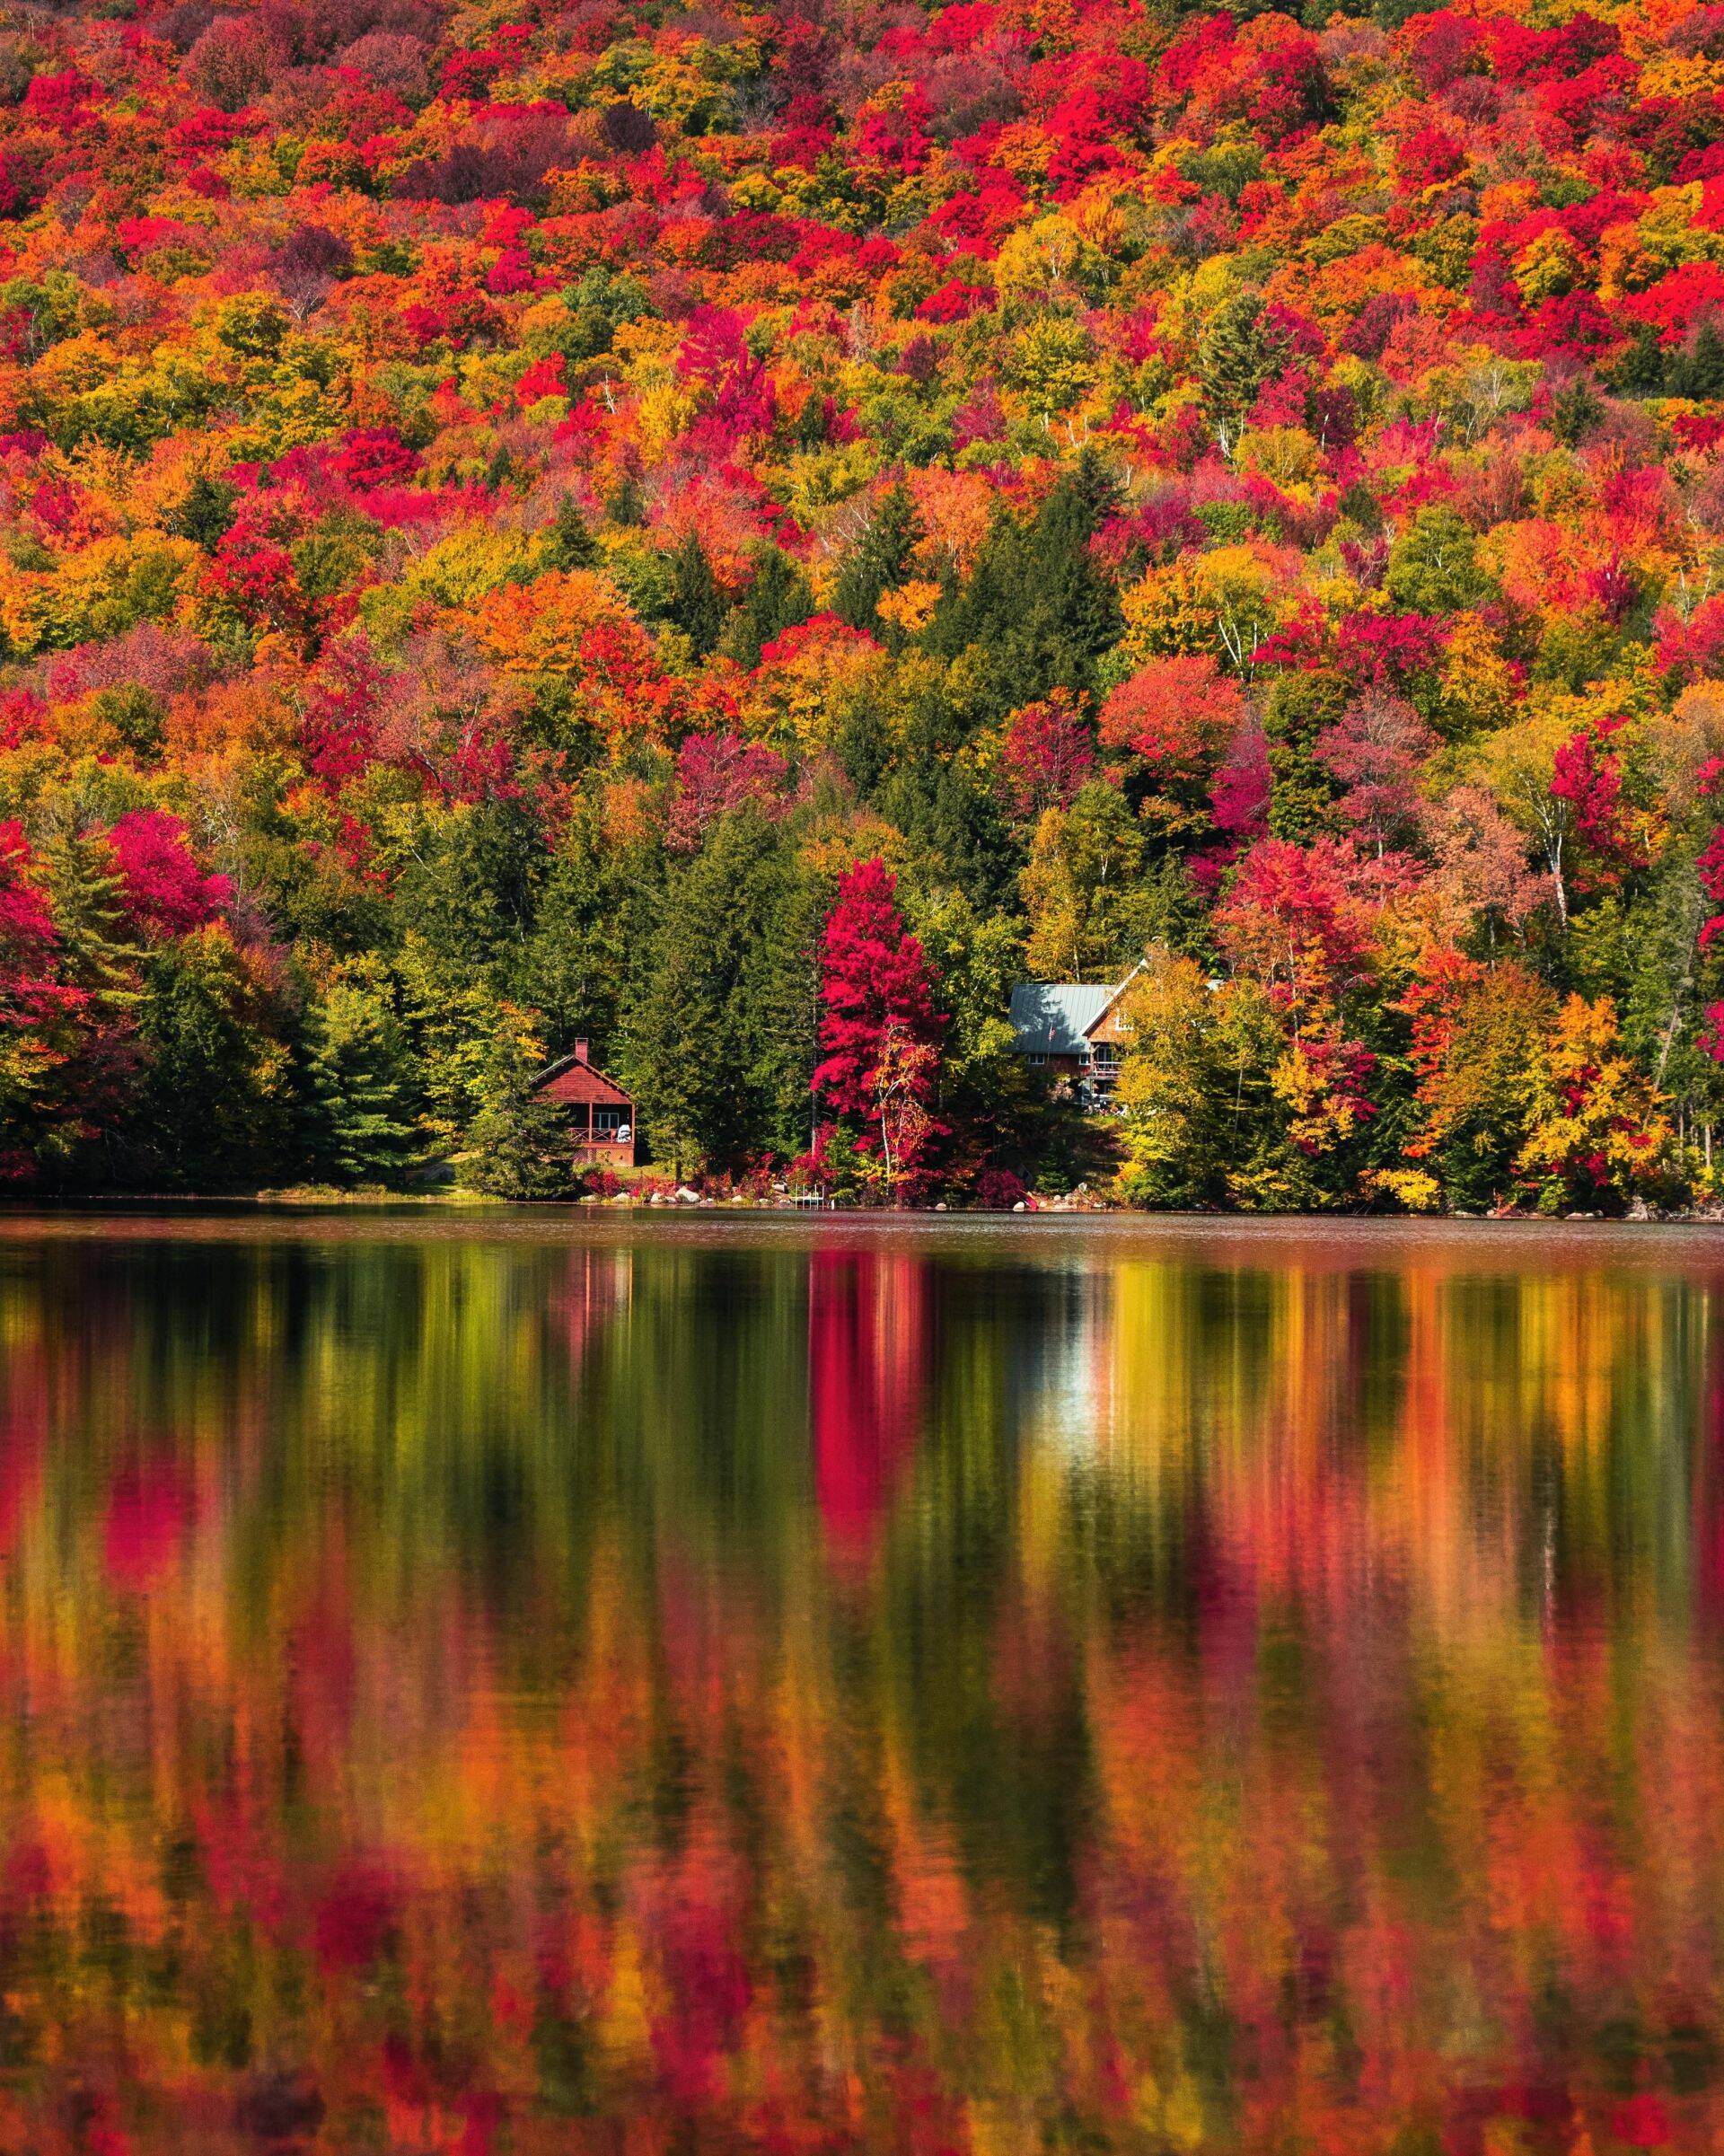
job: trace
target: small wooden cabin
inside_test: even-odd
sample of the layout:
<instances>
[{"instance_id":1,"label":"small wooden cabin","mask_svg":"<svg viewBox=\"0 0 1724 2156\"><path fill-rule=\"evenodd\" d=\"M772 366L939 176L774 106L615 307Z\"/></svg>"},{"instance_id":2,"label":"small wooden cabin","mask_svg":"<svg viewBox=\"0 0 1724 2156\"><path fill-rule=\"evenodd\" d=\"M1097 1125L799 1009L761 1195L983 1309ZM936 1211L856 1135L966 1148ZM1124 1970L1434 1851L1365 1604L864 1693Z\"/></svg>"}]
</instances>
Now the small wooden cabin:
<instances>
[{"instance_id":1,"label":"small wooden cabin","mask_svg":"<svg viewBox=\"0 0 1724 2156\"><path fill-rule=\"evenodd\" d=\"M578 1040L572 1054L548 1067L537 1082L536 1089L568 1112L576 1160L614 1168L636 1166L637 1125L633 1098L591 1063L588 1041Z\"/></svg>"}]
</instances>

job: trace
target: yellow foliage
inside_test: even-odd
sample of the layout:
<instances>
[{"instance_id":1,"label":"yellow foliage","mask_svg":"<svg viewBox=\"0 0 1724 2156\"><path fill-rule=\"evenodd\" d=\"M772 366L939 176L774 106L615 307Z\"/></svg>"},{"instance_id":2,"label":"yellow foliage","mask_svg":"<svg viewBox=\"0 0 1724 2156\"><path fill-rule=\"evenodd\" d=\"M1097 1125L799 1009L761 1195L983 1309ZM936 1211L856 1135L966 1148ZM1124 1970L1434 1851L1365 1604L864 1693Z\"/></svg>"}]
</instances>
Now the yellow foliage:
<instances>
[{"instance_id":1,"label":"yellow foliage","mask_svg":"<svg viewBox=\"0 0 1724 2156\"><path fill-rule=\"evenodd\" d=\"M876 612L883 620L894 624L907 634L917 634L931 621L943 588L938 583L926 580L911 580L883 594L877 603Z\"/></svg>"},{"instance_id":2,"label":"yellow foliage","mask_svg":"<svg viewBox=\"0 0 1724 2156\"><path fill-rule=\"evenodd\" d=\"M1321 465L1322 453L1315 438L1301 427L1277 427L1261 429L1246 429L1236 446L1236 462L1243 471L1261 474L1283 488L1306 484L1315 476Z\"/></svg>"},{"instance_id":3,"label":"yellow foliage","mask_svg":"<svg viewBox=\"0 0 1724 2156\"><path fill-rule=\"evenodd\" d=\"M474 522L450 533L412 565L400 581L409 596L427 595L447 606L469 607L488 592L530 580L534 564L532 542L521 533L504 531L488 524Z\"/></svg>"},{"instance_id":4,"label":"yellow foliage","mask_svg":"<svg viewBox=\"0 0 1724 2156\"><path fill-rule=\"evenodd\" d=\"M764 664L749 679L743 706L743 721L751 734L807 750L826 746L860 691L884 679L891 663L882 646L838 624L811 625L807 630L788 632L782 655Z\"/></svg>"},{"instance_id":5,"label":"yellow foliage","mask_svg":"<svg viewBox=\"0 0 1724 2156\"><path fill-rule=\"evenodd\" d=\"M1075 224L1064 216L1053 213L1013 232L1002 245L994 263L994 279L1000 293L1054 296L1099 265L1096 251Z\"/></svg>"},{"instance_id":6,"label":"yellow foliage","mask_svg":"<svg viewBox=\"0 0 1724 2156\"><path fill-rule=\"evenodd\" d=\"M146 539L103 538L64 559L49 572L20 571L8 563L0 568L0 622L16 650L27 654L118 635L144 619L168 619L199 561L198 550L189 541L152 535Z\"/></svg>"},{"instance_id":7,"label":"yellow foliage","mask_svg":"<svg viewBox=\"0 0 1724 2156\"><path fill-rule=\"evenodd\" d=\"M1585 267L1579 249L1570 235L1562 231L1548 230L1538 234L1514 260L1515 276L1529 305L1569 292L1583 277Z\"/></svg>"},{"instance_id":8,"label":"yellow foliage","mask_svg":"<svg viewBox=\"0 0 1724 2156\"><path fill-rule=\"evenodd\" d=\"M1438 730L1451 737L1493 729L1508 723L1516 712L1520 688L1514 672L1501 654L1498 636L1477 612L1456 616L1439 667L1439 702L1432 718Z\"/></svg>"}]
</instances>

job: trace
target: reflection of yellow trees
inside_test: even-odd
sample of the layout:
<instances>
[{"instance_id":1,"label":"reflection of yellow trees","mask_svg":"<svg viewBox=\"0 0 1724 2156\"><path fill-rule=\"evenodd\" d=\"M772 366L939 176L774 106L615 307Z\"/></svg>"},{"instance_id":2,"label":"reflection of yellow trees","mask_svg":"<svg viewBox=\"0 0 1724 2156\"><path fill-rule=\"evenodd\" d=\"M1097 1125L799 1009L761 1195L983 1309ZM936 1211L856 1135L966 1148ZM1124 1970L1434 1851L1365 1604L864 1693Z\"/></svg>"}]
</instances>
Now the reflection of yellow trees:
<instances>
[{"instance_id":1,"label":"reflection of yellow trees","mask_svg":"<svg viewBox=\"0 0 1724 2156\"><path fill-rule=\"evenodd\" d=\"M1209 1270L1167 1259L1131 1259L1112 1270L1110 1328L1096 1386L1098 1451L1112 1487L1161 1512L1201 1495L1205 1518L1260 1589L1342 1596L1363 1582L1396 1581L1425 1622L1442 1626L1498 1617L1527 1587L1526 1553L1559 1527L1566 1545L1604 1553L1613 1530L1654 1531L1653 1511L1679 1503L1697 1402L1698 1324L1716 1324L1709 1301L1678 1281L1618 1279L1601 1267L1472 1274L1443 1263L1363 1271L1333 1266Z\"/></svg>"}]
</instances>

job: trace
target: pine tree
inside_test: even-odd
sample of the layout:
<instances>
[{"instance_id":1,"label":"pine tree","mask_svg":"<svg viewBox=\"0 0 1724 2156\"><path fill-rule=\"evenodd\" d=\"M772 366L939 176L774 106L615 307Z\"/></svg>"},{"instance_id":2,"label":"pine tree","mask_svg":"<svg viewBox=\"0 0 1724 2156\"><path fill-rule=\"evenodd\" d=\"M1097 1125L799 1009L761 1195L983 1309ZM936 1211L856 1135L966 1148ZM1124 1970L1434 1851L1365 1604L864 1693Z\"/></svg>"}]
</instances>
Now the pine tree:
<instances>
[{"instance_id":1,"label":"pine tree","mask_svg":"<svg viewBox=\"0 0 1724 2156\"><path fill-rule=\"evenodd\" d=\"M768 545L755 550L753 579L733 619L726 640L727 652L739 664L751 669L759 664L762 648L791 628L808 619L814 611L813 589L800 568L780 548Z\"/></svg>"},{"instance_id":2,"label":"pine tree","mask_svg":"<svg viewBox=\"0 0 1724 2156\"><path fill-rule=\"evenodd\" d=\"M207 551L213 551L228 532L233 521L236 492L228 483L202 474L194 479L184 500L163 520L166 528L175 535L188 540Z\"/></svg>"},{"instance_id":3,"label":"pine tree","mask_svg":"<svg viewBox=\"0 0 1724 2156\"><path fill-rule=\"evenodd\" d=\"M900 480L881 498L861 539L845 559L835 587L831 610L850 626L878 636L883 632L876 608L883 594L903 581L909 573L921 529L908 488Z\"/></svg>"},{"instance_id":4,"label":"pine tree","mask_svg":"<svg viewBox=\"0 0 1724 2156\"><path fill-rule=\"evenodd\" d=\"M733 811L714 821L700 853L673 880L653 945L644 994L629 1020L625 1062L655 1156L669 1157L680 1173L703 1162L733 1160L743 1156L757 1126L751 1090L746 995L778 884L778 836L756 808Z\"/></svg>"},{"instance_id":5,"label":"pine tree","mask_svg":"<svg viewBox=\"0 0 1724 2156\"><path fill-rule=\"evenodd\" d=\"M1666 393L1696 400L1712 400L1724 395L1724 340L1714 320L1710 315L1701 323L1691 349L1673 356L1667 365Z\"/></svg>"},{"instance_id":6,"label":"pine tree","mask_svg":"<svg viewBox=\"0 0 1724 2156\"><path fill-rule=\"evenodd\" d=\"M594 568L599 559L599 550L575 496L566 493L559 497L553 523L544 542L543 558L546 568L559 571Z\"/></svg>"},{"instance_id":7,"label":"pine tree","mask_svg":"<svg viewBox=\"0 0 1724 2156\"><path fill-rule=\"evenodd\" d=\"M812 1077L818 1058L819 990L818 953L829 895L825 880L805 867L794 844L779 848L779 872L763 914L761 937L744 979L741 1024L746 1044L752 1114L773 1151L793 1157L810 1147L814 1129Z\"/></svg>"},{"instance_id":8,"label":"pine tree","mask_svg":"<svg viewBox=\"0 0 1724 2156\"><path fill-rule=\"evenodd\" d=\"M1285 345L1265 318L1263 302L1256 294L1240 293L1223 302L1208 319L1198 339L1197 369L1208 412L1217 429L1225 453L1229 453L1263 384L1282 365Z\"/></svg>"},{"instance_id":9,"label":"pine tree","mask_svg":"<svg viewBox=\"0 0 1724 2156\"><path fill-rule=\"evenodd\" d=\"M509 1006L499 1011L497 1029L488 1047L482 1085L482 1104L467 1133L468 1156L463 1178L470 1186L489 1194L516 1201L552 1201L572 1196L579 1184L572 1137L563 1112L536 1086L544 1062L540 1044L524 1014Z\"/></svg>"},{"instance_id":10,"label":"pine tree","mask_svg":"<svg viewBox=\"0 0 1724 2156\"><path fill-rule=\"evenodd\" d=\"M401 1029L386 999L374 989L351 981L337 981L319 1000L312 1016L308 1061L312 1123L311 1153L320 1173L331 1181L346 1184L390 1180L400 1173L412 1152L415 1138L413 1074Z\"/></svg>"},{"instance_id":11,"label":"pine tree","mask_svg":"<svg viewBox=\"0 0 1724 2156\"><path fill-rule=\"evenodd\" d=\"M282 1036L285 1015L219 923L162 945L145 967L137 1026L145 1073L122 1140L145 1184L202 1192L259 1187L278 1177L293 1161L289 1055Z\"/></svg>"},{"instance_id":12,"label":"pine tree","mask_svg":"<svg viewBox=\"0 0 1724 2156\"><path fill-rule=\"evenodd\" d=\"M696 659L706 657L719 641L727 616L727 608L706 554L695 534L690 532L674 550L670 560L670 587L665 611L671 621L687 636Z\"/></svg>"},{"instance_id":13,"label":"pine tree","mask_svg":"<svg viewBox=\"0 0 1724 2156\"><path fill-rule=\"evenodd\" d=\"M1117 594L1091 551L1090 542L1114 495L1112 481L1099 460L1087 453L1047 496L1034 518L1025 524L1004 510L997 516L967 584L947 587L926 637L929 648L946 658L966 654L985 687L986 715L998 717L1057 688L1077 691L1093 686L1095 659L1115 641L1121 627Z\"/></svg>"}]
</instances>

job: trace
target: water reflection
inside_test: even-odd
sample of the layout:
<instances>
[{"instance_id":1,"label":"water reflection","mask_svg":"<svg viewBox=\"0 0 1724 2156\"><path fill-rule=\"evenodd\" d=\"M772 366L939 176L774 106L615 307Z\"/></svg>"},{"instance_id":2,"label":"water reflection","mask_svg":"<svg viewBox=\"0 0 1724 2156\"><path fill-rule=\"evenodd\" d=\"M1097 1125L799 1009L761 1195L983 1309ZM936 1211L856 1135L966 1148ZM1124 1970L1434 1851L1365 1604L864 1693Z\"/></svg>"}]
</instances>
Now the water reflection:
<instances>
[{"instance_id":1,"label":"water reflection","mask_svg":"<svg viewBox=\"0 0 1724 2156\"><path fill-rule=\"evenodd\" d=\"M1500 1246L1414 1236L1361 1244L1042 1235L640 1235L549 1223L535 1234L6 1233L0 1253L0 2151L120 2151L1240 2150L1561 2151L1715 2147L1724 2129L1724 1274L1689 1245Z\"/></svg>"}]
</instances>

